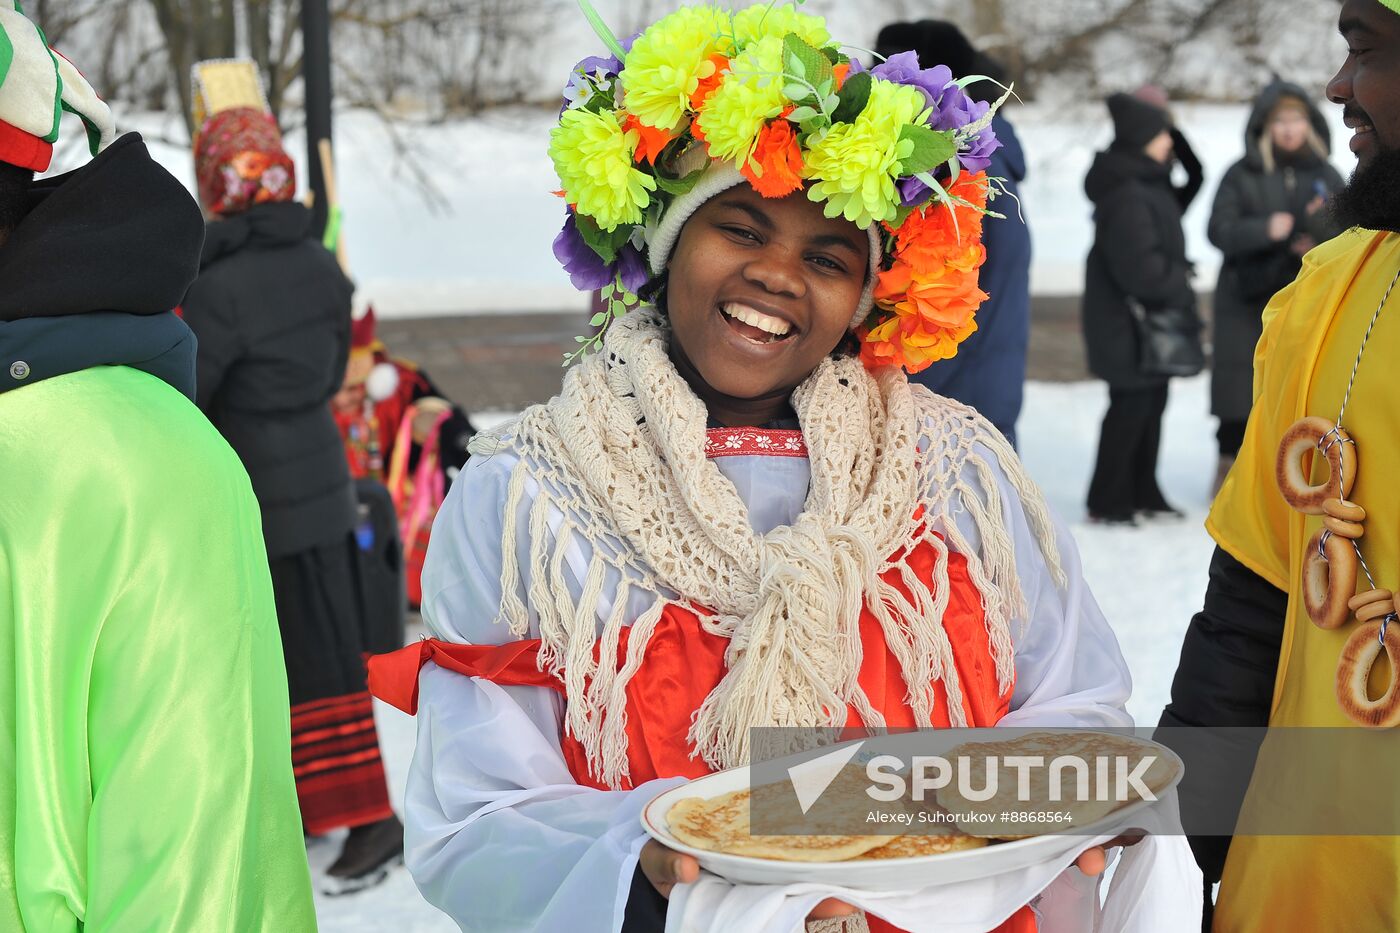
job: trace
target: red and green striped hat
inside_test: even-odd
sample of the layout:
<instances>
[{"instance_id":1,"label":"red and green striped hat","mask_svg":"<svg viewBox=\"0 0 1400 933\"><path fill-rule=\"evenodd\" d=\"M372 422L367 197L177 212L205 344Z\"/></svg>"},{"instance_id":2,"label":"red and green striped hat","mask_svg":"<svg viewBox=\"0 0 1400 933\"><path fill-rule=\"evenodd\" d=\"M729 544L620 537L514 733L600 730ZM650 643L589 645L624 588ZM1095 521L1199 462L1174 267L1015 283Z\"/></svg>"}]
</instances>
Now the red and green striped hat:
<instances>
[{"instance_id":1,"label":"red and green striped hat","mask_svg":"<svg viewBox=\"0 0 1400 933\"><path fill-rule=\"evenodd\" d=\"M41 29L26 18L18 0L0 0L0 161L39 172L49 168L53 145L59 136L61 115L65 109L81 117L87 128L90 146L94 154L116 138L111 110L97 96L89 84L69 61L49 47Z\"/></svg>"}]
</instances>

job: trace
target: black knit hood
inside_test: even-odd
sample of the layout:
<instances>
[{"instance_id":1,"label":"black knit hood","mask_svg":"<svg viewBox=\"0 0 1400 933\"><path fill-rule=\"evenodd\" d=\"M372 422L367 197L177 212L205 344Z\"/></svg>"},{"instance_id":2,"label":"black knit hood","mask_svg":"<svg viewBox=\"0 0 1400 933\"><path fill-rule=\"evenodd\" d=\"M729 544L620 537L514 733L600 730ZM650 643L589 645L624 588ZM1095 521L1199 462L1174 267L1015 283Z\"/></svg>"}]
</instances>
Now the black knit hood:
<instances>
[{"instance_id":1,"label":"black knit hood","mask_svg":"<svg viewBox=\"0 0 1400 933\"><path fill-rule=\"evenodd\" d=\"M36 181L30 191L34 204L0 249L0 392L99 365L125 365L145 370L193 398L195 341L189 329L172 312L197 273L204 226L197 206L183 186L152 159L139 134L124 135L84 167L66 174Z\"/></svg>"}]
</instances>

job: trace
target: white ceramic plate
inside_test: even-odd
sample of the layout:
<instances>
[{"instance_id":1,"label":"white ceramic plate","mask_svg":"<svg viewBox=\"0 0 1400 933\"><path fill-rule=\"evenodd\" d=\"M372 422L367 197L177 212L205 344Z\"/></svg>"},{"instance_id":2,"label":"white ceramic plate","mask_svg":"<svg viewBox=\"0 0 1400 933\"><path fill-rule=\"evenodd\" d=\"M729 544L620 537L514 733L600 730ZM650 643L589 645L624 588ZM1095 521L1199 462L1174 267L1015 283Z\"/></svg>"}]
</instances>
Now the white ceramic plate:
<instances>
[{"instance_id":1,"label":"white ceramic plate","mask_svg":"<svg viewBox=\"0 0 1400 933\"><path fill-rule=\"evenodd\" d=\"M955 883L971 881L1063 859L1069 853L1083 847L1091 836L1110 834L1131 826L1133 815L1152 804L1141 799L1118 810L1096 824L1076 829L1074 834L1049 834L968 850L900 859L856 860L820 863L784 861L723 854L686 845L671 834L666 817L674 803L688 797L710 798L749 787L748 766L710 774L658 795L645 808L640 819L646 832L667 847L696 857L703 869L733 882L780 885L814 883L875 892L908 890L936 883ZM1169 748L1137 739L1153 746L1178 765L1171 787L1179 781L1184 769L1179 759Z\"/></svg>"}]
</instances>

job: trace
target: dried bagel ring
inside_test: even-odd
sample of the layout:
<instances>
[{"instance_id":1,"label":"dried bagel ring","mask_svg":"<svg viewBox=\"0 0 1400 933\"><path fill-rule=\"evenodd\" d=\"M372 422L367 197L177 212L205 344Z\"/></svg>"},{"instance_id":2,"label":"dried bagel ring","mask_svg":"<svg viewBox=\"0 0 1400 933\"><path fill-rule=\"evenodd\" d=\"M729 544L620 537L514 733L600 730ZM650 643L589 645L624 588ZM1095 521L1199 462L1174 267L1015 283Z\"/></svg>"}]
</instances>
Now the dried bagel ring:
<instances>
[{"instance_id":1,"label":"dried bagel ring","mask_svg":"<svg viewBox=\"0 0 1400 933\"><path fill-rule=\"evenodd\" d=\"M1371 670L1381 651L1379 640L1382 621L1374 620L1358 627L1347 640L1341 652L1336 680L1336 693L1339 704L1348 718L1361 725L1374 728L1389 728L1400 724L1400 624L1386 625L1384 647L1391 667L1390 680L1383 694L1374 700L1369 697L1368 682Z\"/></svg>"},{"instance_id":2,"label":"dried bagel ring","mask_svg":"<svg viewBox=\"0 0 1400 933\"><path fill-rule=\"evenodd\" d=\"M1349 602L1355 593L1358 565L1355 549L1349 540L1320 531L1309 541L1305 551L1302 572L1302 585L1305 608L1310 619L1321 628L1333 630L1347 621L1350 613Z\"/></svg>"},{"instance_id":3,"label":"dried bagel ring","mask_svg":"<svg viewBox=\"0 0 1400 933\"><path fill-rule=\"evenodd\" d=\"M1345 431L1323 418L1312 416L1301 419L1289 428L1280 444L1276 460L1276 483L1291 508L1306 514L1323 514L1323 502L1330 498L1346 500L1356 479L1357 461L1354 445ZM1302 469L1302 459L1310 450L1325 455L1330 471L1327 482L1317 485L1311 484Z\"/></svg>"},{"instance_id":4,"label":"dried bagel ring","mask_svg":"<svg viewBox=\"0 0 1400 933\"><path fill-rule=\"evenodd\" d=\"M1351 540L1360 539L1364 533L1364 528L1361 523L1337 518L1328 514L1324 519L1324 526L1335 535Z\"/></svg>"},{"instance_id":5,"label":"dried bagel ring","mask_svg":"<svg viewBox=\"0 0 1400 933\"><path fill-rule=\"evenodd\" d=\"M1377 588L1355 595L1348 603L1348 608L1354 613L1358 612L1366 606L1373 604L1392 601L1394 594L1389 589Z\"/></svg>"},{"instance_id":6,"label":"dried bagel ring","mask_svg":"<svg viewBox=\"0 0 1400 933\"><path fill-rule=\"evenodd\" d=\"M1334 518L1346 521L1359 523L1365 521L1366 513L1364 508L1355 503L1334 498L1329 498L1323 501L1323 509L1325 514Z\"/></svg>"},{"instance_id":7,"label":"dried bagel ring","mask_svg":"<svg viewBox=\"0 0 1400 933\"><path fill-rule=\"evenodd\" d=\"M1354 611L1357 620L1364 623L1369 622L1383 618L1396 610L1393 599L1389 601L1378 601L1367 604Z\"/></svg>"}]
</instances>

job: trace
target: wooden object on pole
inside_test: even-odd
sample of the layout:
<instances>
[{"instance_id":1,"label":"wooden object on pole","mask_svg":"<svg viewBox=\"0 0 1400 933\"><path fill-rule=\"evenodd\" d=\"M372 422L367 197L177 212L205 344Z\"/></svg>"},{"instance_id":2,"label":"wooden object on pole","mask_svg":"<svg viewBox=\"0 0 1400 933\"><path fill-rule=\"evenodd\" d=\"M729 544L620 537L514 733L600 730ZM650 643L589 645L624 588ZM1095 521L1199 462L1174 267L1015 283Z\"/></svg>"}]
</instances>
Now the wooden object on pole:
<instances>
[{"instance_id":1,"label":"wooden object on pole","mask_svg":"<svg viewBox=\"0 0 1400 933\"><path fill-rule=\"evenodd\" d=\"M337 225L335 240L335 254L342 270L348 277L350 273L343 230L339 228L339 219L335 217L339 207L338 190L332 143L329 139L320 139L317 150L318 160L322 171L325 193L324 201L327 212L328 221Z\"/></svg>"},{"instance_id":2,"label":"wooden object on pole","mask_svg":"<svg viewBox=\"0 0 1400 933\"><path fill-rule=\"evenodd\" d=\"M332 99L329 0L302 0L303 77L305 96L307 145L308 186L315 196L312 203L313 229L317 237L323 236L326 227L330 202L327 197L320 153L321 140L332 141Z\"/></svg>"}]
</instances>

